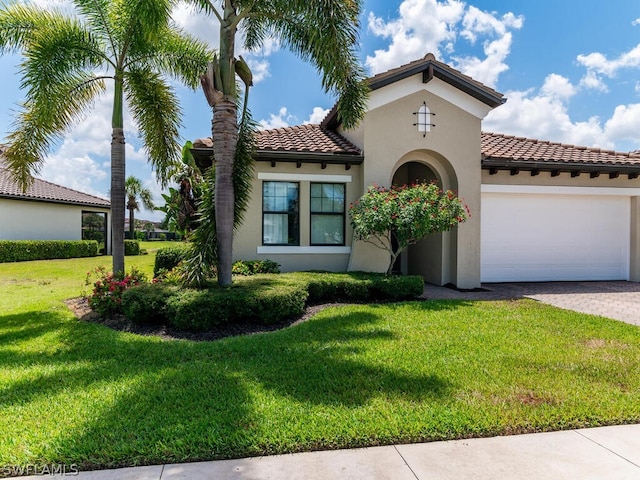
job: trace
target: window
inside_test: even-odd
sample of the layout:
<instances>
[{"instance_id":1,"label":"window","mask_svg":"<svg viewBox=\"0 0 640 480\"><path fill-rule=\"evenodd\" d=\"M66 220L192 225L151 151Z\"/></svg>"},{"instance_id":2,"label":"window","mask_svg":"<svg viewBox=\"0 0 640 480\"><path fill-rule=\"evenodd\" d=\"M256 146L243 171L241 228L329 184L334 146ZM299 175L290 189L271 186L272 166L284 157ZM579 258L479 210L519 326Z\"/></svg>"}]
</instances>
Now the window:
<instances>
[{"instance_id":1,"label":"window","mask_svg":"<svg viewBox=\"0 0 640 480\"><path fill-rule=\"evenodd\" d=\"M294 182L267 181L263 183L263 245L299 245L299 184Z\"/></svg>"},{"instance_id":2,"label":"window","mask_svg":"<svg viewBox=\"0 0 640 480\"><path fill-rule=\"evenodd\" d=\"M337 183L311 183L311 202L310 206L311 216L311 245L345 245L345 184Z\"/></svg>"},{"instance_id":3,"label":"window","mask_svg":"<svg viewBox=\"0 0 640 480\"><path fill-rule=\"evenodd\" d=\"M103 212L98 212L82 211L82 240L96 240L98 243L98 249L99 253L106 254L106 245L107 219L107 214Z\"/></svg>"}]
</instances>

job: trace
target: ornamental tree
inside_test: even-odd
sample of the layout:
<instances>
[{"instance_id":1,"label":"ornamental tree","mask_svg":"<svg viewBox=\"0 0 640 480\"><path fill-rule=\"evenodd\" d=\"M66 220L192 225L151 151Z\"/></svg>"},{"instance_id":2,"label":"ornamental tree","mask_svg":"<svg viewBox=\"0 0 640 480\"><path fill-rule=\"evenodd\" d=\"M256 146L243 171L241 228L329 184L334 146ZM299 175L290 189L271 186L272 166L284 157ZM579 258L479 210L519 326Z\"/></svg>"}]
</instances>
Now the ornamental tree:
<instances>
[{"instance_id":1,"label":"ornamental tree","mask_svg":"<svg viewBox=\"0 0 640 480\"><path fill-rule=\"evenodd\" d=\"M372 185L359 200L350 205L349 214L354 232L354 239L367 242L389 252L390 260L387 274L391 273L394 264L399 255L410 245L414 244L428 235L449 230L468 218L468 207L462 203L455 193L449 190L443 191L434 183L421 183L408 186L386 188Z\"/></svg>"}]
</instances>

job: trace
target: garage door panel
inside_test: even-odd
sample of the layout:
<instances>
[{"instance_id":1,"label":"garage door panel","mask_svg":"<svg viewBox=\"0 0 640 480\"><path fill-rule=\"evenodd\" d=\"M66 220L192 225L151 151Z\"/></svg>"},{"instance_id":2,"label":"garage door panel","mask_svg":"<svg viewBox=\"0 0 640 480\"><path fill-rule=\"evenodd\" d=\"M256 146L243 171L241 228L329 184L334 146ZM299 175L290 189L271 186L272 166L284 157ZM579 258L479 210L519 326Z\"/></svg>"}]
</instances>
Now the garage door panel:
<instances>
[{"instance_id":1,"label":"garage door panel","mask_svg":"<svg viewBox=\"0 0 640 480\"><path fill-rule=\"evenodd\" d=\"M506 193L482 193L482 282L509 281L596 280L615 280L628 279L629 269L630 227L630 197L604 196L521 194Z\"/></svg>"}]
</instances>

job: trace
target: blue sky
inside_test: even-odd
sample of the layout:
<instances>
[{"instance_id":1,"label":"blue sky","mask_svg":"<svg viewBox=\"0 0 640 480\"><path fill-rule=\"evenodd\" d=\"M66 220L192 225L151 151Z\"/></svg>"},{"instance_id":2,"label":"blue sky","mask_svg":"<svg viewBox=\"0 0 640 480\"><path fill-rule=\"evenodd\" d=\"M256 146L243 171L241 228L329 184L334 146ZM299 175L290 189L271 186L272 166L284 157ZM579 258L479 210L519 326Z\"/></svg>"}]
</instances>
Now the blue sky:
<instances>
[{"instance_id":1,"label":"blue sky","mask_svg":"<svg viewBox=\"0 0 640 480\"><path fill-rule=\"evenodd\" d=\"M503 93L509 100L484 118L483 130L622 151L640 150L640 3L636 0L580 0L543 0L518 2L503 0L364 0L360 32L360 58L368 74L379 73L433 53L442 61ZM258 81L250 93L250 109L264 129L320 121L336 100L323 93L316 71L272 40L259 52L244 52ZM44 179L79 190L106 197L109 187L110 104L106 96L87 118L50 152L41 173ZM0 129L3 139L9 130L21 96L17 66L20 60L17 56L0 57ZM192 92L176 85L184 110L182 136L190 140L210 134L211 112L201 91ZM127 174L142 178L159 202L161 189L156 183L132 122L127 121ZM174 19L188 31L216 46L217 41L215 21L182 5L174 13ZM69 0L33 0L40 6L68 8ZM138 217L159 220L162 214L144 211Z\"/></svg>"}]
</instances>

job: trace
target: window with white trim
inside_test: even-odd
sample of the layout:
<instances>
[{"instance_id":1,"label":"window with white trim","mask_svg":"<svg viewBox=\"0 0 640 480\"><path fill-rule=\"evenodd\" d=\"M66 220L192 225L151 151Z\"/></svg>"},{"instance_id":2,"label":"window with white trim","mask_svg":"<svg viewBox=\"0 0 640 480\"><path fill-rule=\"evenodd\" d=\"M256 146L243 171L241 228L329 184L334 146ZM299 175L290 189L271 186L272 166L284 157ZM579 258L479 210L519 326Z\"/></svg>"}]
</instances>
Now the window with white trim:
<instances>
[{"instance_id":1,"label":"window with white trim","mask_svg":"<svg viewBox=\"0 0 640 480\"><path fill-rule=\"evenodd\" d=\"M264 181L263 186L263 245L300 245L299 220L299 183L295 182L269 181Z\"/></svg>"},{"instance_id":2,"label":"window with white trim","mask_svg":"<svg viewBox=\"0 0 640 480\"><path fill-rule=\"evenodd\" d=\"M310 245L345 245L345 194L346 186L342 183L310 183L310 226L311 230Z\"/></svg>"}]
</instances>

